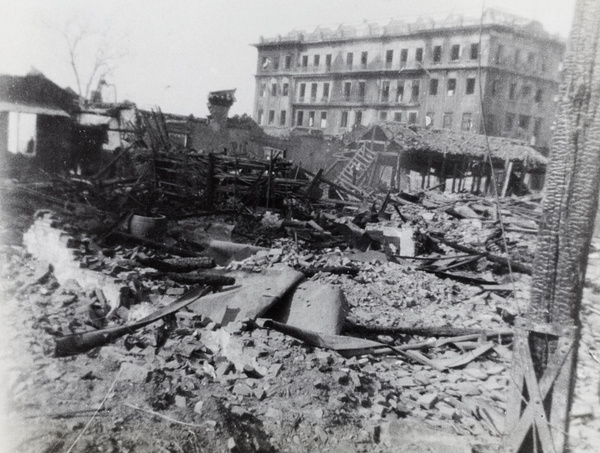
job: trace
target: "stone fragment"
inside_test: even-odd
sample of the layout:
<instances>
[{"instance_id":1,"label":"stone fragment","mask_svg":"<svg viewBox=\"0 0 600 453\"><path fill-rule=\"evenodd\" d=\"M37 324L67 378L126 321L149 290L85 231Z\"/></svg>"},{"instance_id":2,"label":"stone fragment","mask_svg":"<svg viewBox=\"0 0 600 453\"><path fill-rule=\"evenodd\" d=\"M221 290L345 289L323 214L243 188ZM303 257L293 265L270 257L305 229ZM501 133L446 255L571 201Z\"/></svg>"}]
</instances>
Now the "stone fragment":
<instances>
[{"instance_id":1,"label":"stone fragment","mask_svg":"<svg viewBox=\"0 0 600 453\"><path fill-rule=\"evenodd\" d=\"M423 395L422 395L417 401L422 408L426 409L432 409L436 404L439 400L439 395L436 393L427 393Z\"/></svg>"},{"instance_id":2,"label":"stone fragment","mask_svg":"<svg viewBox=\"0 0 600 453\"><path fill-rule=\"evenodd\" d=\"M252 390L249 386L244 383L240 382L237 382L234 387L233 389L233 393L237 395L244 396L249 396L253 394Z\"/></svg>"},{"instance_id":3,"label":"stone fragment","mask_svg":"<svg viewBox=\"0 0 600 453\"><path fill-rule=\"evenodd\" d=\"M258 366L255 367L249 364L245 364L243 368L243 371L247 376L258 379L262 378L267 374L267 370L262 367L258 367Z\"/></svg>"},{"instance_id":4,"label":"stone fragment","mask_svg":"<svg viewBox=\"0 0 600 453\"><path fill-rule=\"evenodd\" d=\"M225 361L220 362L218 366L216 367L215 372L217 377L220 378L227 374L231 372L233 368L233 364L227 360L223 360Z\"/></svg>"},{"instance_id":5,"label":"stone fragment","mask_svg":"<svg viewBox=\"0 0 600 453\"><path fill-rule=\"evenodd\" d=\"M168 288L166 292L167 295L171 295L178 296L183 295L186 291L186 289L184 288Z\"/></svg>"},{"instance_id":6,"label":"stone fragment","mask_svg":"<svg viewBox=\"0 0 600 453\"><path fill-rule=\"evenodd\" d=\"M127 381L136 382L140 383L146 381L149 371L146 367L136 364L129 362L122 362L120 368L120 372L119 379Z\"/></svg>"},{"instance_id":7,"label":"stone fragment","mask_svg":"<svg viewBox=\"0 0 600 453\"><path fill-rule=\"evenodd\" d=\"M278 376L283 366L283 364L279 363L275 363L271 365L268 370L268 374L273 376L276 377Z\"/></svg>"},{"instance_id":8,"label":"stone fragment","mask_svg":"<svg viewBox=\"0 0 600 453\"><path fill-rule=\"evenodd\" d=\"M456 409L452 407L445 403L441 402L436 407L442 417L442 418L449 419L451 420L455 418L456 414Z\"/></svg>"},{"instance_id":9,"label":"stone fragment","mask_svg":"<svg viewBox=\"0 0 600 453\"><path fill-rule=\"evenodd\" d=\"M328 436L324 429L317 425L315 428L315 433L321 442L325 443L328 439Z\"/></svg>"},{"instance_id":10,"label":"stone fragment","mask_svg":"<svg viewBox=\"0 0 600 453\"><path fill-rule=\"evenodd\" d=\"M462 396L475 396L481 394L481 390L473 383L469 382L463 382L459 383L453 384L452 388L456 391Z\"/></svg>"},{"instance_id":11,"label":"stone fragment","mask_svg":"<svg viewBox=\"0 0 600 453\"><path fill-rule=\"evenodd\" d=\"M278 409L272 408L274 407L269 407L265 413L265 417L272 418L277 420L281 420L282 418L282 411Z\"/></svg>"},{"instance_id":12,"label":"stone fragment","mask_svg":"<svg viewBox=\"0 0 600 453\"><path fill-rule=\"evenodd\" d=\"M202 411L204 403L201 399L200 401L197 401L194 406L194 412L198 414L202 414Z\"/></svg>"},{"instance_id":13,"label":"stone fragment","mask_svg":"<svg viewBox=\"0 0 600 453\"><path fill-rule=\"evenodd\" d=\"M227 442L227 446L229 451L234 452L238 450L237 447L237 445L235 439L232 437L230 437Z\"/></svg>"},{"instance_id":14,"label":"stone fragment","mask_svg":"<svg viewBox=\"0 0 600 453\"><path fill-rule=\"evenodd\" d=\"M431 382L429 377L429 373L426 371L418 371L412 376L414 381L418 384L421 385L429 385Z\"/></svg>"},{"instance_id":15,"label":"stone fragment","mask_svg":"<svg viewBox=\"0 0 600 453\"><path fill-rule=\"evenodd\" d=\"M255 397L260 401L262 401L266 396L266 391L261 387L254 389L254 391L253 392Z\"/></svg>"},{"instance_id":16,"label":"stone fragment","mask_svg":"<svg viewBox=\"0 0 600 453\"><path fill-rule=\"evenodd\" d=\"M187 400L184 396L178 395L176 395L175 398L175 405L180 408L185 409L187 406Z\"/></svg>"},{"instance_id":17,"label":"stone fragment","mask_svg":"<svg viewBox=\"0 0 600 453\"><path fill-rule=\"evenodd\" d=\"M473 378L481 380L484 380L488 378L488 374L486 372L479 368L464 368L464 373Z\"/></svg>"},{"instance_id":18,"label":"stone fragment","mask_svg":"<svg viewBox=\"0 0 600 453\"><path fill-rule=\"evenodd\" d=\"M407 388L414 387L417 385L412 377L406 376L395 380L393 383L398 387Z\"/></svg>"}]
</instances>

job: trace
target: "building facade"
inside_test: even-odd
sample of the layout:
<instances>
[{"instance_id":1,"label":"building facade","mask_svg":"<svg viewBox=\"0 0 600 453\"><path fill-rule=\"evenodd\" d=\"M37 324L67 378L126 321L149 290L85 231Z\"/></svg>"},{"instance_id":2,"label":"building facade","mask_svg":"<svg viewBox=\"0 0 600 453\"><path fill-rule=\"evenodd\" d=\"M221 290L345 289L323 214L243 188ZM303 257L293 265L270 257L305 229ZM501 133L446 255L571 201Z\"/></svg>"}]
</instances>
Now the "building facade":
<instances>
[{"instance_id":1,"label":"building facade","mask_svg":"<svg viewBox=\"0 0 600 453\"><path fill-rule=\"evenodd\" d=\"M286 135L292 128L319 131L326 135L341 135L357 126L383 120L457 130L465 130L492 135L523 139L539 147L546 147L550 138L564 44L560 39L545 32L540 24L490 9L480 18L470 20L456 15L439 22L424 18L410 24L394 20L384 26L364 23L359 26L340 25L337 29L318 28L311 33L294 32L271 39L262 38L256 46L258 50L254 119L271 135Z\"/></svg>"}]
</instances>

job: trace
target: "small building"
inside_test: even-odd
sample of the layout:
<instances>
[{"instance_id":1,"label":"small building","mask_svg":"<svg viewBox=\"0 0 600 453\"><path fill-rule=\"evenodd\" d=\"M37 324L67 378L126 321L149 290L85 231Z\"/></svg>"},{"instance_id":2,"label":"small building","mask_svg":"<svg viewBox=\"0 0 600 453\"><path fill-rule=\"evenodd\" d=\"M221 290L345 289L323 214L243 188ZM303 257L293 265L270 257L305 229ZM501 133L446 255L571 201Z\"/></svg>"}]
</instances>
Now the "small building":
<instances>
[{"instance_id":1,"label":"small building","mask_svg":"<svg viewBox=\"0 0 600 453\"><path fill-rule=\"evenodd\" d=\"M25 76L0 75L0 153L4 169L22 169L32 164L50 172L55 172L70 167L72 159L72 143L74 127L73 116L78 109L78 96L71 90L61 88L40 73L32 73Z\"/></svg>"},{"instance_id":2,"label":"small building","mask_svg":"<svg viewBox=\"0 0 600 453\"><path fill-rule=\"evenodd\" d=\"M545 157L524 142L500 137L488 137L470 132L452 131L427 127L406 126L395 122L379 122L368 128L364 128L353 133L347 142L345 166L337 178L337 182L350 188L361 187L377 187L390 190L418 191L436 187L451 192L491 193L491 181L490 154L499 194L510 194L512 190L518 193L519 189L542 190L547 161Z\"/></svg>"}]
</instances>

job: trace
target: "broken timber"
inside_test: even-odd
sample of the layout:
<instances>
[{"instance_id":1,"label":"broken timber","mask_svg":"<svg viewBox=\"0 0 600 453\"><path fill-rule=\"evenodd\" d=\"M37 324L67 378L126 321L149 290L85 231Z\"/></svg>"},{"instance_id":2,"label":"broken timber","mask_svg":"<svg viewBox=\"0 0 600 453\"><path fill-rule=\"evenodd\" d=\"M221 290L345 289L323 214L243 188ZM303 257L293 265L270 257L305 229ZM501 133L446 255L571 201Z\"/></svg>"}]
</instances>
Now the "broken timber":
<instances>
[{"instance_id":1,"label":"broken timber","mask_svg":"<svg viewBox=\"0 0 600 453\"><path fill-rule=\"evenodd\" d=\"M448 246L460 251L471 254L475 254L483 256L490 261L498 263L508 267L509 259L504 257L492 254L488 252L482 251L461 245L457 243L440 238L435 238L428 234L427 237L436 243L440 243ZM528 275L532 275L532 270L529 266L510 260L510 265L513 271L520 272Z\"/></svg>"},{"instance_id":2,"label":"broken timber","mask_svg":"<svg viewBox=\"0 0 600 453\"><path fill-rule=\"evenodd\" d=\"M568 403L565 395L569 393L569 388L564 388L565 380L558 377L573 366L575 358L574 346L578 333L576 328L545 324L536 324L520 318L516 323L513 363L511 373L511 386L507 406L507 447L509 452L518 452L531 428L536 433L543 452L560 452L562 435L559 430L564 426ZM531 348L530 336L535 333L557 338L556 350L550 355L547 366L540 379L536 374Z\"/></svg>"}]
</instances>

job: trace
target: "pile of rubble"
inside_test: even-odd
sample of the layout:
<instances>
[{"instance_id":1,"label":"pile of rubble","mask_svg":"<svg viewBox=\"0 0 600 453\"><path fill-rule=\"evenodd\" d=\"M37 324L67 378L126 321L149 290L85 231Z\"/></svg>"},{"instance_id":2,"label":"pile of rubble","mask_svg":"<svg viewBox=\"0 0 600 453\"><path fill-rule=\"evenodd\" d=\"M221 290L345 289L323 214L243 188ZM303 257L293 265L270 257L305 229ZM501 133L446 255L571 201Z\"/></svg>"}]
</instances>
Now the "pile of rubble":
<instances>
[{"instance_id":1,"label":"pile of rubble","mask_svg":"<svg viewBox=\"0 0 600 453\"><path fill-rule=\"evenodd\" d=\"M47 206L54 196L53 210L37 210L20 244L2 247L2 292L13 301L3 306L9 367L5 379L11 413L9 444L15 451L400 451L495 451L500 448L511 360L512 322L527 306L535 236L540 216L539 198L505 198L499 206L475 195L385 193L357 196L317 175L304 172L303 179L276 177L294 170L278 160L249 162L225 157L187 156L187 171L170 180L163 176L146 188L160 188L161 228L140 233L132 230L133 206L106 199L98 182L89 184L71 177L46 186L16 185L4 190ZM193 194L194 178L209 168L214 182L195 181L206 190ZM126 184L111 185L110 197L133 198ZM153 161L179 162L171 150ZM86 185L89 196L73 189L75 183ZM181 202L182 197L197 200L203 207ZM212 203L205 204L211 183ZM62 196L50 195L50 190L62 190Z\"/></svg>"}]
</instances>

